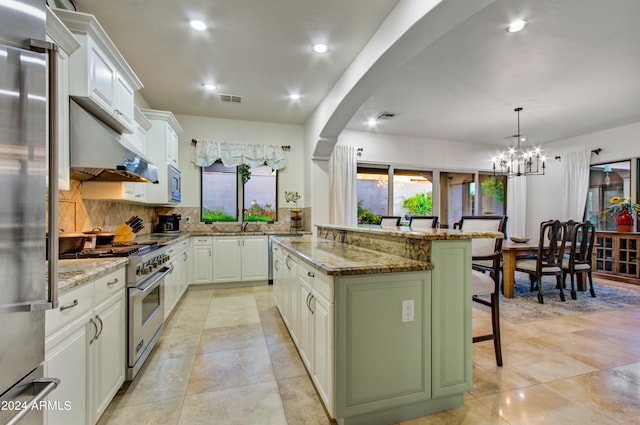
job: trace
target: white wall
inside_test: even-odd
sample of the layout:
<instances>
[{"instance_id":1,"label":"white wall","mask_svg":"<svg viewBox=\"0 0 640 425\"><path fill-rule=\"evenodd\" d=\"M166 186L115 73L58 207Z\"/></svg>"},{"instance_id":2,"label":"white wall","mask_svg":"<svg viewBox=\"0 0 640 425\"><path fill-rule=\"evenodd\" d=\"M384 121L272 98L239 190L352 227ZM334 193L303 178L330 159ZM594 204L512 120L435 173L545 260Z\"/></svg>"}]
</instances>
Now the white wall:
<instances>
[{"instance_id":1,"label":"white wall","mask_svg":"<svg viewBox=\"0 0 640 425\"><path fill-rule=\"evenodd\" d=\"M284 191L296 191L302 194L304 190L304 171L303 126L296 125L235 120L186 115L175 115L184 131L179 137L179 164L182 175L182 198L181 207L200 207L200 193L201 189L200 170L195 164L195 146L191 143L191 139L202 139L228 141L241 141L257 144L291 145L291 150L285 152L287 163L286 168L279 171L279 196L278 205L283 208L288 206L284 198ZM305 200L301 199L303 205Z\"/></svg>"},{"instance_id":2,"label":"white wall","mask_svg":"<svg viewBox=\"0 0 640 425\"><path fill-rule=\"evenodd\" d=\"M445 170L489 170L491 166L491 157L495 149L482 145L423 138L400 136L395 135L344 130L339 137L338 144L363 148L359 161L373 163L398 164Z\"/></svg>"},{"instance_id":3,"label":"white wall","mask_svg":"<svg viewBox=\"0 0 640 425\"><path fill-rule=\"evenodd\" d=\"M527 233L537 239L540 222L560 216L562 171L562 163L553 157L566 153L585 150L603 149L599 155L592 155L592 164L618 161L640 156L640 122L589 134L543 145L543 149L548 158L545 176L527 176L527 204L519 207L527 209ZM415 166L436 170L487 170L491 168L490 158L496 153L496 149L485 145L419 138L345 130L339 137L339 144L364 148L359 161L363 162ZM635 179L632 174L632 184L631 193L635 193Z\"/></svg>"},{"instance_id":4,"label":"white wall","mask_svg":"<svg viewBox=\"0 0 640 425\"><path fill-rule=\"evenodd\" d=\"M544 145L545 152L552 158L548 161L547 172L546 176L528 177L527 200L527 228L530 235L537 237L540 223L551 218L558 218L561 201L562 164L553 158L557 155L584 150L602 149L600 155L591 155L591 164L613 162L640 157L640 122L632 124L592 133ZM635 179L632 173L631 184L631 194L635 193ZM631 170L635 170L634 163Z\"/></svg>"}]
</instances>

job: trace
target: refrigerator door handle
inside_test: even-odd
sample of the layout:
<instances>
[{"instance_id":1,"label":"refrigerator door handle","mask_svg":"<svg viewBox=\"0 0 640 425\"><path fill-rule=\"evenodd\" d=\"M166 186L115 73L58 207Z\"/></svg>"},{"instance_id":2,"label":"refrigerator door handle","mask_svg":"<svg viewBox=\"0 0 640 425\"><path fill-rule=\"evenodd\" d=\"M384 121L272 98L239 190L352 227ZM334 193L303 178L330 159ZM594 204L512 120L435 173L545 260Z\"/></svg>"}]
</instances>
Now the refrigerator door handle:
<instances>
[{"instance_id":1,"label":"refrigerator door handle","mask_svg":"<svg viewBox=\"0 0 640 425\"><path fill-rule=\"evenodd\" d=\"M46 50L48 62L48 113L49 117L48 124L49 141L48 146L48 227L49 231L48 246L49 257L48 266L48 283L47 300L52 310L59 307L58 292L58 270L59 244L57 234L59 213L57 208L59 196L58 189L59 168L58 139L58 115L57 104L58 98L57 81L58 77L57 60L57 44L32 41L32 47L40 47Z\"/></svg>"},{"instance_id":2,"label":"refrigerator door handle","mask_svg":"<svg viewBox=\"0 0 640 425\"><path fill-rule=\"evenodd\" d=\"M12 304L0 306L0 312L30 312L47 310L51 309L51 303L47 300L38 300L38 301L19 303Z\"/></svg>"},{"instance_id":3,"label":"refrigerator door handle","mask_svg":"<svg viewBox=\"0 0 640 425\"><path fill-rule=\"evenodd\" d=\"M60 378L38 378L32 381L32 385L45 385L26 405L26 406L10 419L5 425L17 425L26 415L30 413L33 408L37 408L39 403L52 391L57 387L60 382Z\"/></svg>"}]
</instances>

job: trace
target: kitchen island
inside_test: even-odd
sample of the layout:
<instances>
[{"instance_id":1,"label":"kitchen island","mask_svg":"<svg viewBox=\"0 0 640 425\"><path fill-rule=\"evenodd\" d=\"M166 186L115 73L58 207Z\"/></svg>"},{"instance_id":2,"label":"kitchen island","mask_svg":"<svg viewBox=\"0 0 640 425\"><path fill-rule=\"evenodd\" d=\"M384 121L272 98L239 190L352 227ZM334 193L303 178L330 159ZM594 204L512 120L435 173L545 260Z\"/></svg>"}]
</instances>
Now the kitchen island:
<instances>
[{"instance_id":1,"label":"kitchen island","mask_svg":"<svg viewBox=\"0 0 640 425\"><path fill-rule=\"evenodd\" d=\"M342 424L387 424L462 406L462 393L471 389L471 238L502 237L499 232L465 232L454 230L433 230L411 231L405 228L372 228L318 225L316 236L275 239L273 249L275 302L329 415Z\"/></svg>"}]
</instances>

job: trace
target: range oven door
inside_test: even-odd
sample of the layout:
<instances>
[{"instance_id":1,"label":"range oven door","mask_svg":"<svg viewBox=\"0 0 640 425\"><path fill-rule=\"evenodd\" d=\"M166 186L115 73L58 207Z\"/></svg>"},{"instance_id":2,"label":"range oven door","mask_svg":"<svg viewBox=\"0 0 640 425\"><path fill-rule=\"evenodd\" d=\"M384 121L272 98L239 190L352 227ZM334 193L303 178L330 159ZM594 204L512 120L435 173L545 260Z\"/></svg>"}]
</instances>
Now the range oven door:
<instances>
[{"instance_id":1,"label":"range oven door","mask_svg":"<svg viewBox=\"0 0 640 425\"><path fill-rule=\"evenodd\" d=\"M136 287L129 288L128 327L128 379L133 379L149 354L163 325L164 319L164 277L172 271L172 267L164 266Z\"/></svg>"}]
</instances>

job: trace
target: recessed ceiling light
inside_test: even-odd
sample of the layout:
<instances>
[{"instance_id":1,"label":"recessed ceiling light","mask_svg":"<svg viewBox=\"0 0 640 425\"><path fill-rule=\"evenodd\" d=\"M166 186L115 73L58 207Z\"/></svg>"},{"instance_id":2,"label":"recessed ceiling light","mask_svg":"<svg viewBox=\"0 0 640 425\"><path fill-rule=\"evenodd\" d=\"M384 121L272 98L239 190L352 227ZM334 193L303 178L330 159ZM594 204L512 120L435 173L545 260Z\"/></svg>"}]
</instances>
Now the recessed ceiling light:
<instances>
[{"instance_id":1,"label":"recessed ceiling light","mask_svg":"<svg viewBox=\"0 0 640 425\"><path fill-rule=\"evenodd\" d=\"M369 118L367 123L369 127L373 127L377 125L377 119L375 118Z\"/></svg>"},{"instance_id":2,"label":"recessed ceiling light","mask_svg":"<svg viewBox=\"0 0 640 425\"><path fill-rule=\"evenodd\" d=\"M300 94L290 94L289 97L292 100L299 100L301 96Z\"/></svg>"},{"instance_id":3,"label":"recessed ceiling light","mask_svg":"<svg viewBox=\"0 0 640 425\"><path fill-rule=\"evenodd\" d=\"M317 43L313 45L312 48L315 53L324 53L328 51L328 45L324 43Z\"/></svg>"},{"instance_id":4,"label":"recessed ceiling light","mask_svg":"<svg viewBox=\"0 0 640 425\"><path fill-rule=\"evenodd\" d=\"M215 84L211 83L203 83L202 85L205 89L213 91L214 90L216 90L217 86Z\"/></svg>"},{"instance_id":5,"label":"recessed ceiling light","mask_svg":"<svg viewBox=\"0 0 640 425\"><path fill-rule=\"evenodd\" d=\"M203 21L199 20L194 19L190 20L190 26L194 29L198 31L205 31L207 28L207 26Z\"/></svg>"},{"instance_id":6,"label":"recessed ceiling light","mask_svg":"<svg viewBox=\"0 0 640 425\"><path fill-rule=\"evenodd\" d=\"M527 20L521 19L511 22L507 28L506 31L512 33L517 32L522 30L527 26L528 22Z\"/></svg>"}]
</instances>

